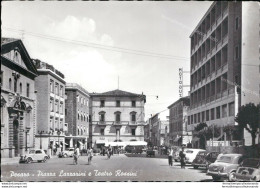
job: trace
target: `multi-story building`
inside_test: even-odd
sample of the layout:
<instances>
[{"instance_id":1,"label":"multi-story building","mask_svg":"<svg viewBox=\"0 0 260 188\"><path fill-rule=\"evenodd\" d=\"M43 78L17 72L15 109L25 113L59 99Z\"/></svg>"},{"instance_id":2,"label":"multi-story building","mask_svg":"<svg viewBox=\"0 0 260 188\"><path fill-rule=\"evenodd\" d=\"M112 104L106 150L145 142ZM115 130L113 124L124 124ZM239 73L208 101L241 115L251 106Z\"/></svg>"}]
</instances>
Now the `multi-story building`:
<instances>
[{"instance_id":1,"label":"multi-story building","mask_svg":"<svg viewBox=\"0 0 260 188\"><path fill-rule=\"evenodd\" d=\"M161 147L159 146L164 146L166 141L166 127L169 127L169 121L166 117L166 115L164 118L165 113L157 113L151 117L149 121L150 123L151 140L151 144L154 146Z\"/></svg>"},{"instance_id":2,"label":"multi-story building","mask_svg":"<svg viewBox=\"0 0 260 188\"><path fill-rule=\"evenodd\" d=\"M75 145L79 145L80 149L87 148L88 144L87 146L89 135L89 112L90 96L87 90L75 83L67 83L66 85L65 92L66 96L65 105L65 122L67 123L68 129L65 140L66 141L66 145L70 147L74 147Z\"/></svg>"},{"instance_id":3,"label":"multi-story building","mask_svg":"<svg viewBox=\"0 0 260 188\"><path fill-rule=\"evenodd\" d=\"M35 144L34 136L36 132L36 106L35 83L35 79L37 76L37 71L22 41L20 40L6 38L2 38L1 41L1 157L13 157L18 156L21 154L25 154L30 148L34 148Z\"/></svg>"},{"instance_id":4,"label":"multi-story building","mask_svg":"<svg viewBox=\"0 0 260 188\"><path fill-rule=\"evenodd\" d=\"M68 127L65 126L65 84L64 75L56 69L53 66L39 60L34 60L34 63L37 69L39 75L36 79L35 87L37 91L37 131L35 136L36 142L36 147L42 149L47 150L51 154L53 154L52 151L58 151L62 150L65 146L65 141L64 137Z\"/></svg>"},{"instance_id":5,"label":"multi-story building","mask_svg":"<svg viewBox=\"0 0 260 188\"><path fill-rule=\"evenodd\" d=\"M223 127L230 125L238 127L234 119L238 111L240 106L250 102L259 103L260 101L259 94L259 52L259 4L252 2L248 3L244 2L224 2L213 2L208 10L190 36L191 40L191 81L190 85L191 97L191 102L188 120L188 130L192 131L197 124L201 122L206 122L208 126L213 125L219 127L223 130ZM243 139L243 131L236 131L232 139L239 140Z\"/></svg>"},{"instance_id":6,"label":"multi-story building","mask_svg":"<svg viewBox=\"0 0 260 188\"><path fill-rule=\"evenodd\" d=\"M91 106L91 133L90 131L93 146L99 148L104 145L109 144L113 147L113 142L118 142L117 146L122 146L126 145L131 141L144 141L144 127L145 123L144 118L145 114L144 111L144 107L146 100L145 95L141 94L136 94L116 89L112 91L101 93L92 93L91 96L92 105Z\"/></svg>"},{"instance_id":7,"label":"multi-story building","mask_svg":"<svg viewBox=\"0 0 260 188\"><path fill-rule=\"evenodd\" d=\"M169 111L169 130L171 145L180 146L184 145L187 146L190 142L191 144L192 136L192 132L187 130L188 121L188 117L187 115L190 104L190 96L186 97L181 98L172 104L168 107Z\"/></svg>"}]
</instances>

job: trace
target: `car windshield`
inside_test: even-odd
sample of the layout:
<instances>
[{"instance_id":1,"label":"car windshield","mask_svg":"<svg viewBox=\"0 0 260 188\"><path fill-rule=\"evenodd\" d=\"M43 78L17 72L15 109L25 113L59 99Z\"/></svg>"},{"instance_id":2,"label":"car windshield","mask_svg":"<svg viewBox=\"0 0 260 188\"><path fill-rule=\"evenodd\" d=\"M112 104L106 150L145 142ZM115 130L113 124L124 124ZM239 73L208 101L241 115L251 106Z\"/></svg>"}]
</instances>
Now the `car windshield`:
<instances>
[{"instance_id":1,"label":"car windshield","mask_svg":"<svg viewBox=\"0 0 260 188\"><path fill-rule=\"evenodd\" d=\"M193 153L193 151L191 150L187 150L186 153Z\"/></svg>"},{"instance_id":2,"label":"car windshield","mask_svg":"<svg viewBox=\"0 0 260 188\"><path fill-rule=\"evenodd\" d=\"M218 162L231 163L232 161L232 157L226 156L220 156L217 160Z\"/></svg>"},{"instance_id":3,"label":"car windshield","mask_svg":"<svg viewBox=\"0 0 260 188\"><path fill-rule=\"evenodd\" d=\"M43 153L42 152L41 150L38 150L34 153L39 154Z\"/></svg>"},{"instance_id":4,"label":"car windshield","mask_svg":"<svg viewBox=\"0 0 260 188\"><path fill-rule=\"evenodd\" d=\"M256 168L260 166L260 159L245 159L242 164L243 167L251 167Z\"/></svg>"},{"instance_id":5,"label":"car windshield","mask_svg":"<svg viewBox=\"0 0 260 188\"><path fill-rule=\"evenodd\" d=\"M35 152L35 150L32 150L28 153L30 154L34 154Z\"/></svg>"}]
</instances>

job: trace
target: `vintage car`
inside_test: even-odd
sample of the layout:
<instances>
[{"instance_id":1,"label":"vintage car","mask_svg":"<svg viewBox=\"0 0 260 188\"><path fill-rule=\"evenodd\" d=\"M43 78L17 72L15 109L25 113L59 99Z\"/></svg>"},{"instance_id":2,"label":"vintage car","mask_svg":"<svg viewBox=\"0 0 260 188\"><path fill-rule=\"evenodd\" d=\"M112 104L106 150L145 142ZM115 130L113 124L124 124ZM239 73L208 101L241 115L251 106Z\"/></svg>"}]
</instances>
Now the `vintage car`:
<instances>
[{"instance_id":1,"label":"vintage car","mask_svg":"<svg viewBox=\"0 0 260 188\"><path fill-rule=\"evenodd\" d=\"M201 151L206 151L202 149L196 149L188 148L184 150L184 152L186 160L185 160L187 164L192 164L193 160L196 158L197 154Z\"/></svg>"},{"instance_id":2,"label":"vintage car","mask_svg":"<svg viewBox=\"0 0 260 188\"><path fill-rule=\"evenodd\" d=\"M229 181L232 181L234 177L234 175L239 165L245 158L242 154L219 154L215 162L210 165L209 166L207 173L207 175L208 175L212 176L213 180L219 180L222 178L228 178Z\"/></svg>"},{"instance_id":3,"label":"vintage car","mask_svg":"<svg viewBox=\"0 0 260 188\"><path fill-rule=\"evenodd\" d=\"M146 156L148 157L149 155L150 157L153 156L155 157L155 150L152 148L148 148L146 152Z\"/></svg>"},{"instance_id":4,"label":"vintage car","mask_svg":"<svg viewBox=\"0 0 260 188\"><path fill-rule=\"evenodd\" d=\"M72 148L69 148L59 153L58 155L60 158L65 157L73 157L74 151L76 149Z\"/></svg>"},{"instance_id":5,"label":"vintage car","mask_svg":"<svg viewBox=\"0 0 260 188\"><path fill-rule=\"evenodd\" d=\"M197 155L195 159L193 160L192 164L195 170L196 169L200 167L205 167L207 170L210 164L215 162L219 154L219 152L214 152L200 151Z\"/></svg>"},{"instance_id":6,"label":"vintage car","mask_svg":"<svg viewBox=\"0 0 260 188\"><path fill-rule=\"evenodd\" d=\"M39 149L35 149L37 150L32 150L28 153L30 154L22 155L21 156L19 162L20 163L30 163L34 161L42 162L46 162L49 157L48 156L44 151L45 150Z\"/></svg>"},{"instance_id":7,"label":"vintage car","mask_svg":"<svg viewBox=\"0 0 260 188\"><path fill-rule=\"evenodd\" d=\"M234 175L234 181L260 181L260 159L258 158L247 158L249 159L245 159L237 170L235 174Z\"/></svg>"}]
</instances>

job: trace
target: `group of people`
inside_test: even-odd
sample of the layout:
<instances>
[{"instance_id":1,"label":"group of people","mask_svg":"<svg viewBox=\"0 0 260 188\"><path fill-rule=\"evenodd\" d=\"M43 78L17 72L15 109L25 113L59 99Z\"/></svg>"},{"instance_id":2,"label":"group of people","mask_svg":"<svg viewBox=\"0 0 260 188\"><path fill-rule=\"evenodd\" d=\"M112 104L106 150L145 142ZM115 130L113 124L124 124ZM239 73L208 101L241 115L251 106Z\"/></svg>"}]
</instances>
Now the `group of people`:
<instances>
[{"instance_id":1,"label":"group of people","mask_svg":"<svg viewBox=\"0 0 260 188\"><path fill-rule=\"evenodd\" d=\"M80 155L80 151L78 147L77 146L76 144L74 148L73 162L74 164L78 164L78 159ZM90 166L93 156L93 149L90 147L88 147L87 151L88 163Z\"/></svg>"},{"instance_id":2,"label":"group of people","mask_svg":"<svg viewBox=\"0 0 260 188\"><path fill-rule=\"evenodd\" d=\"M184 147L182 147L181 151L179 153L181 168L184 169L185 169L185 162L186 156L184 152ZM168 160L169 166L172 166L172 162L174 153L173 147L172 146L169 150L168 155Z\"/></svg>"}]
</instances>

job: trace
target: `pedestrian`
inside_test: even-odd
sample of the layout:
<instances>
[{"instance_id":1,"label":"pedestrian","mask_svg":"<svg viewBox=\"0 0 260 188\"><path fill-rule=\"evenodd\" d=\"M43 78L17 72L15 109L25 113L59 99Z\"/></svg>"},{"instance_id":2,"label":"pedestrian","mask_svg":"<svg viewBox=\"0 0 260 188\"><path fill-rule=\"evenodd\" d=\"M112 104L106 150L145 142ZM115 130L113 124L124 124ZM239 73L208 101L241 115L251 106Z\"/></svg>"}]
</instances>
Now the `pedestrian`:
<instances>
[{"instance_id":1,"label":"pedestrian","mask_svg":"<svg viewBox=\"0 0 260 188\"><path fill-rule=\"evenodd\" d=\"M169 167L170 166L172 166L172 162L173 152L173 148L171 147L169 151L168 158Z\"/></svg>"},{"instance_id":2,"label":"pedestrian","mask_svg":"<svg viewBox=\"0 0 260 188\"><path fill-rule=\"evenodd\" d=\"M74 150L73 160L73 164L78 164L78 159L80 154L79 147L78 149L77 145L75 145Z\"/></svg>"},{"instance_id":3,"label":"pedestrian","mask_svg":"<svg viewBox=\"0 0 260 188\"><path fill-rule=\"evenodd\" d=\"M110 159L112 152L112 150L109 144L107 151L108 160L109 159Z\"/></svg>"},{"instance_id":4,"label":"pedestrian","mask_svg":"<svg viewBox=\"0 0 260 188\"><path fill-rule=\"evenodd\" d=\"M179 153L180 160L181 166L181 168L185 169L185 160L186 156L184 152L184 147L182 147L182 149Z\"/></svg>"},{"instance_id":5,"label":"pedestrian","mask_svg":"<svg viewBox=\"0 0 260 188\"><path fill-rule=\"evenodd\" d=\"M102 151L103 156L105 156L105 146L104 148L103 146Z\"/></svg>"},{"instance_id":6,"label":"pedestrian","mask_svg":"<svg viewBox=\"0 0 260 188\"><path fill-rule=\"evenodd\" d=\"M87 151L88 161L88 165L90 165L93 157L93 150L90 146Z\"/></svg>"}]
</instances>

